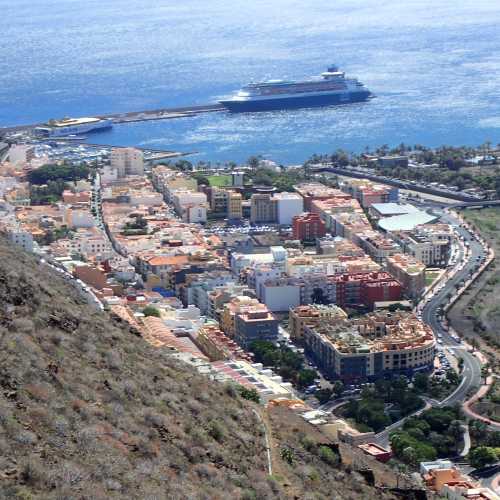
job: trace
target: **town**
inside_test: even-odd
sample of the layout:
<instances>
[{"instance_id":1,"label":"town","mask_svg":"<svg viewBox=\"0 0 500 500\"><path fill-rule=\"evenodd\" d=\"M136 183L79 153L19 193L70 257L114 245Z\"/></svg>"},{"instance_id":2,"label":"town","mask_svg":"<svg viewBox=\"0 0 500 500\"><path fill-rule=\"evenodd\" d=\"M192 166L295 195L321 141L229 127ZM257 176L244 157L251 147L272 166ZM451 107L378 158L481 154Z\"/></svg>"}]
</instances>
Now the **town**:
<instances>
[{"instance_id":1,"label":"town","mask_svg":"<svg viewBox=\"0 0 500 500\"><path fill-rule=\"evenodd\" d=\"M471 409L470 401L492 381L485 356L450 326L445 313L495 257L486 241L451 207L432 197L428 199L379 181L333 174L314 168L283 169L272 162L256 158L243 165L223 169L195 167L185 160L174 162L144 157L143 151L135 148L114 148L86 162L42 156L30 144L11 144L2 154L4 160L0 165L0 229L12 242L38 257L41 265L51 267L79 290L84 300L122 320L154 347L167 349L171 355L215 382L236 382L244 398L289 409L337 441L353 444L369 458L385 462L392 457L421 472L424 484L449 498L499 498L491 489L466 474L471 471L461 465L466 454L480 467L497 461L497 456L484 457L470 449L469 429L453 428L459 409L474 423L499 432L500 425ZM428 437L436 431L448 439L439 446Z\"/></svg>"}]
</instances>

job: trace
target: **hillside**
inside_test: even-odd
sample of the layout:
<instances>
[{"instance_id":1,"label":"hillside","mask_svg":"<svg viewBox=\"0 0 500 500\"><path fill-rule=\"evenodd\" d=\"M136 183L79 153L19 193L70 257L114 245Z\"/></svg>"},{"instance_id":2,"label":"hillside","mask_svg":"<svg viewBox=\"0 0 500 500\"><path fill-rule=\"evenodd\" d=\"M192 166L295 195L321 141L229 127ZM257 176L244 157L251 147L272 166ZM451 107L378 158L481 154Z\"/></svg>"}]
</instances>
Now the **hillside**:
<instances>
[{"instance_id":1,"label":"hillside","mask_svg":"<svg viewBox=\"0 0 500 500\"><path fill-rule=\"evenodd\" d=\"M279 439L287 439L293 448L293 460L284 460L275 452L274 462L279 474L268 477L263 427L253 410L258 407L240 398L232 386L213 383L180 364L165 352L152 348L124 324L86 305L75 289L34 258L10 246L2 238L0 247L0 498L47 499L204 499L323 498L356 499L373 497L395 498L391 493L367 485L359 474L352 472L319 448L312 437L296 440L293 427L280 426ZM276 437L272 446L283 449Z\"/></svg>"}]
</instances>

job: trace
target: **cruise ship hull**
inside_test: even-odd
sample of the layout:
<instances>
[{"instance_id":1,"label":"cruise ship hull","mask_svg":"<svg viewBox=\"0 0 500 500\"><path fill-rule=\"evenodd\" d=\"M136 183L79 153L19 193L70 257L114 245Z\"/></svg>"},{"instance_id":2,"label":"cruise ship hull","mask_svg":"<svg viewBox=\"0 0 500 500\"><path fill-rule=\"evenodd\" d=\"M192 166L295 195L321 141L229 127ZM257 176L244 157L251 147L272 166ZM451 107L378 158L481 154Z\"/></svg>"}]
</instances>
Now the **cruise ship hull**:
<instances>
[{"instance_id":1,"label":"cruise ship hull","mask_svg":"<svg viewBox=\"0 0 500 500\"><path fill-rule=\"evenodd\" d=\"M280 98L264 99L242 100L224 100L219 102L231 112L255 112L276 110L306 108L315 107L323 107L335 105L339 105L365 101L371 97L370 91L359 91L361 92L338 93L325 95L303 96L293 96Z\"/></svg>"}]
</instances>

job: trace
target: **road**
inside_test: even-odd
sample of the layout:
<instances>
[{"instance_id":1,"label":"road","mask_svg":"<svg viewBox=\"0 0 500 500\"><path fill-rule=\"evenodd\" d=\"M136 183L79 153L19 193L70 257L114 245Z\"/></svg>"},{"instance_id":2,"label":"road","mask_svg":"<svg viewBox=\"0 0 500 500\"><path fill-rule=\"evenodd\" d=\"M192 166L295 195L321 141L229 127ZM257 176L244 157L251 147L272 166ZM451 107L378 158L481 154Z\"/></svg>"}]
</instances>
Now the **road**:
<instances>
[{"instance_id":1,"label":"road","mask_svg":"<svg viewBox=\"0 0 500 500\"><path fill-rule=\"evenodd\" d=\"M432 296L422 309L422 320L432 328L436 336L440 333L443 347L453 350L456 357L464 360L461 382L454 392L441 401L426 400L426 406L414 414L396 422L376 435L374 440L380 445L385 446L389 445L389 434L403 425L406 419L413 415L417 415L433 406L441 407L465 402L470 392L481 385L481 362L460 343L452 338L449 332L444 329L440 320L440 311L449 301L448 294L455 294L457 290L456 285L466 281L476 265L478 258L486 257L486 253L482 246L467 229L460 227L460 221L450 214L443 212L434 203L433 208L439 213L442 221L455 226L458 232L470 246L470 253L466 256L461 248L458 260L459 264L464 263L463 269L459 270L450 278L446 280L443 288Z\"/></svg>"},{"instance_id":2,"label":"road","mask_svg":"<svg viewBox=\"0 0 500 500\"><path fill-rule=\"evenodd\" d=\"M452 338L449 332L444 329L439 318L441 309L448 301L448 294L456 294L456 286L462 282L466 281L475 268L478 258L486 258L486 254L482 246L467 229L460 227L460 222L450 214L443 213L441 219L445 222L456 225L459 233L470 246L470 253L466 258L462 249L458 261L465 262L465 266L446 282L443 288L432 297L422 310L422 320L433 328L434 333L442 335L443 346L453 350L457 358L464 359L464 366L462 374L462 380L459 387L450 395L436 405L443 406L464 402L472 388L479 388L481 381L481 362L461 344Z\"/></svg>"}]
</instances>

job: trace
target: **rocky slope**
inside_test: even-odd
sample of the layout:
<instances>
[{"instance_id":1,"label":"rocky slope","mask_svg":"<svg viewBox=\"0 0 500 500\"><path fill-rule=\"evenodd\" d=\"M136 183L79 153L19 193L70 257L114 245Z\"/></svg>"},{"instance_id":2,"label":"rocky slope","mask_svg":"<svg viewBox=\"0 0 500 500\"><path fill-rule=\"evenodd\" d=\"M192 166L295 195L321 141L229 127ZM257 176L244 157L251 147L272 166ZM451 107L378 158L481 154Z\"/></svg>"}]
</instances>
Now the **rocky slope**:
<instances>
[{"instance_id":1,"label":"rocky slope","mask_svg":"<svg viewBox=\"0 0 500 500\"><path fill-rule=\"evenodd\" d=\"M293 459L289 464L280 454L281 444L274 441L277 452L273 456L281 475L268 476L263 426L256 416L251 403L240 399L233 387L211 382L174 360L168 353L151 347L126 325L87 305L74 288L34 258L9 245L2 239L0 243L0 498L97 499L123 498L152 499L326 498L355 499L372 497L394 498L392 493L375 489L345 470L310 439L295 443ZM286 436L286 429L280 429L280 435Z\"/></svg>"}]
</instances>

